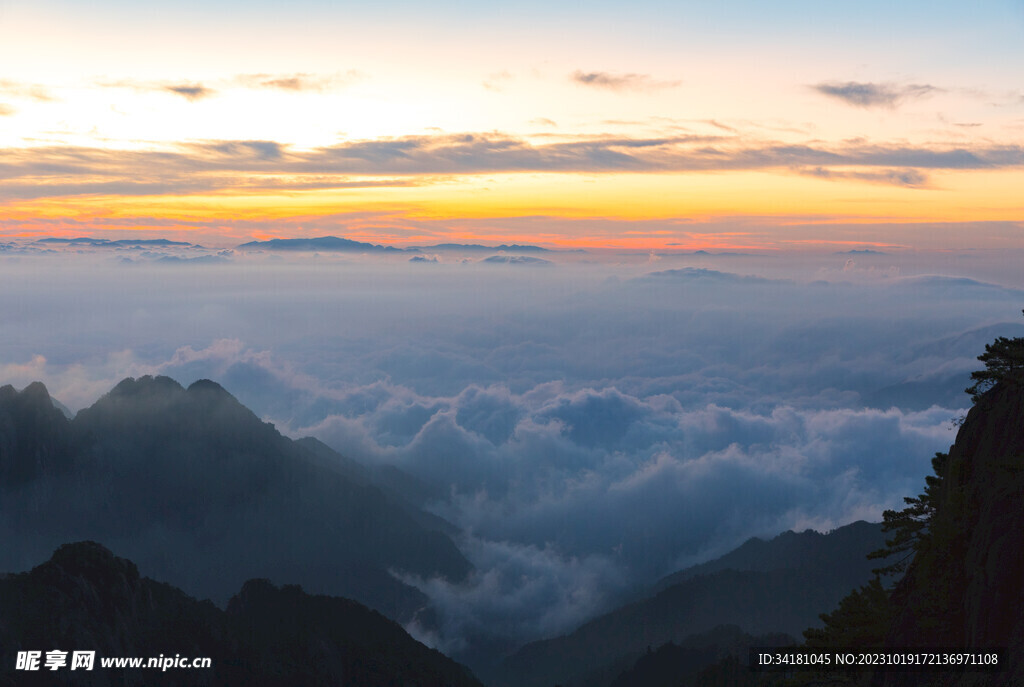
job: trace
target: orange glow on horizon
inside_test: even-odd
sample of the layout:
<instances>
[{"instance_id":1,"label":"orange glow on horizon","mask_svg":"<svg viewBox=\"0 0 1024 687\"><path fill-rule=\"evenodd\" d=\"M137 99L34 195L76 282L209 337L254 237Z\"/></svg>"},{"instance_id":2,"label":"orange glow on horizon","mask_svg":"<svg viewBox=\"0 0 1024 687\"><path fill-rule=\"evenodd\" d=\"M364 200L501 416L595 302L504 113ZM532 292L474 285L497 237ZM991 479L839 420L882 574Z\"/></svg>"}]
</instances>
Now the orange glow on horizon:
<instances>
[{"instance_id":1,"label":"orange glow on horizon","mask_svg":"<svg viewBox=\"0 0 1024 687\"><path fill-rule=\"evenodd\" d=\"M88 236L100 232L166 234L225 245L273 237L341 235L358 240L409 245L428 242L504 242L587 248L671 249L686 246L702 249L761 250L795 244L905 246L936 242L923 232L896 240L879 234L887 226L964 222L1020 222L1024 215L1017 191L1024 183L1022 172L995 170L935 174L935 187L927 190L826 180L770 172L619 174L537 174L469 175L439 184L261 192L144 196L69 196L2 203L7 228L20 235Z\"/></svg>"}]
</instances>

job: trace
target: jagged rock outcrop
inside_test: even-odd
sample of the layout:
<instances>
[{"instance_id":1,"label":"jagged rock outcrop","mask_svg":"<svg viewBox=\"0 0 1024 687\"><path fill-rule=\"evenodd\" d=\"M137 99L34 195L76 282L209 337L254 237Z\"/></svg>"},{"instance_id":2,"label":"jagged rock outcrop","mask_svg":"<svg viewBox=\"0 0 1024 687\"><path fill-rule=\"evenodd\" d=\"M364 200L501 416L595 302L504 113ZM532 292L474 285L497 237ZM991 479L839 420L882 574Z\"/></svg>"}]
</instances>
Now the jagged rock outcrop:
<instances>
[{"instance_id":1,"label":"jagged rock outcrop","mask_svg":"<svg viewBox=\"0 0 1024 687\"><path fill-rule=\"evenodd\" d=\"M194 656L229 655L222 613L211 602L198 602L171 586L140 577L134 563L116 556L95 541L62 545L49 560L26 573L8 575L0 580L0 685L49 684L97 685L146 684L143 670L104 670L99 668L99 657L156 657L160 654ZM56 670L25 671L15 669L18 651L52 651L68 651L68 667ZM181 671L161 676L160 685L210 685L213 674L208 671ZM96 651L94 671L70 670L72 651Z\"/></svg>"},{"instance_id":2,"label":"jagged rock outcrop","mask_svg":"<svg viewBox=\"0 0 1024 687\"><path fill-rule=\"evenodd\" d=\"M375 687L379 685L476 687L480 684L465 668L411 638L400 626L358 603L342 598L308 595L296 586L276 587L265 580L249 580L224 612L208 601L198 601L169 585L141 577L133 562L118 557L94 541L62 545L48 561L27 572L0 578L0 685L191 685L320 686ZM96 651L93 670L17 670L16 659L18 651L54 651ZM103 668L102 658L177 656L211 658L210 669Z\"/></svg>"},{"instance_id":3,"label":"jagged rock outcrop","mask_svg":"<svg viewBox=\"0 0 1024 687\"><path fill-rule=\"evenodd\" d=\"M875 683L889 686L909 684L974 685L1024 685L1024 483L1024 387L1012 381L998 384L980 397L963 422L943 471L938 503L927 537L891 598L895 619L887 641L892 646L942 646L984 648L1006 647L1009 651L1004 671L993 674L951 673L939 676L894 673L877 679Z\"/></svg>"}]
</instances>

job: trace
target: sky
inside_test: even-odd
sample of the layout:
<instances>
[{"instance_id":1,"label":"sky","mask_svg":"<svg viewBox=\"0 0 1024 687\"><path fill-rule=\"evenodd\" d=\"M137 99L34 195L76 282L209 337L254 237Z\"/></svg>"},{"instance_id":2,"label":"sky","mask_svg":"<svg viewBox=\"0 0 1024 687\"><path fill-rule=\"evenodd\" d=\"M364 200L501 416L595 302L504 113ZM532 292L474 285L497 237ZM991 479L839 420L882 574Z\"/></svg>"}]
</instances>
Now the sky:
<instances>
[{"instance_id":1,"label":"sky","mask_svg":"<svg viewBox=\"0 0 1024 687\"><path fill-rule=\"evenodd\" d=\"M333 235L400 245L457 240L536 243L549 246L646 250L671 248L775 251L855 245L934 251L978 247L1002 250L1018 246L1022 217L1024 86L1020 81L1024 6L1018 1L963 3L671 2L597 3L383 2L367 6L325 1L131 3L4 0L0 7L0 233L7 236L119 236L153 233L225 248L255 238Z\"/></svg>"},{"instance_id":2,"label":"sky","mask_svg":"<svg viewBox=\"0 0 1024 687\"><path fill-rule=\"evenodd\" d=\"M1024 333L1024 195L1024 3L1015 2L590 2L174 2L0 0L0 385L41 381L73 412L88 406L128 375L167 374L183 384L212 378L289 437L314 436L364 464L397 466L438 490L426 507L462 528L457 543L478 571L464 584L411 579L439 608L439 628L409 628L436 647L457 652L482 633L515 643L564 632L667 573L726 552L751 537L872 519L920 491L934 452L948 448L969 398L962 392L987 341ZM275 254L235 249L252 240L328 236L406 247L440 243L533 244L553 249L538 261L486 261L509 253ZM37 244L43 237L168 238L196 246Z\"/></svg>"}]
</instances>

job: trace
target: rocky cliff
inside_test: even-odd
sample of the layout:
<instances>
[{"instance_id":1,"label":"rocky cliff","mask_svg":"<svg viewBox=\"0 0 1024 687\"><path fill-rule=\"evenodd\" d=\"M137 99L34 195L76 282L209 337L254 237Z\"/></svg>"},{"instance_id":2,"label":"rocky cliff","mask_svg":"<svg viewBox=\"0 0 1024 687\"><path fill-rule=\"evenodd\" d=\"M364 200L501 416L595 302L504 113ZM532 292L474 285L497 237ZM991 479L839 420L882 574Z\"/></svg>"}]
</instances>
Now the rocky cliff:
<instances>
[{"instance_id":1,"label":"rocky cliff","mask_svg":"<svg viewBox=\"0 0 1024 687\"><path fill-rule=\"evenodd\" d=\"M973 685L1024 685L1024 541L1024 386L1014 380L1001 382L980 396L962 425L942 471L937 504L928 533L904 577L891 596L894 619L887 641L890 646L957 646L977 648L1007 647L1008 653L1005 671L993 675L950 673L939 677L892 673L875 681L887 686L910 684Z\"/></svg>"}]
</instances>

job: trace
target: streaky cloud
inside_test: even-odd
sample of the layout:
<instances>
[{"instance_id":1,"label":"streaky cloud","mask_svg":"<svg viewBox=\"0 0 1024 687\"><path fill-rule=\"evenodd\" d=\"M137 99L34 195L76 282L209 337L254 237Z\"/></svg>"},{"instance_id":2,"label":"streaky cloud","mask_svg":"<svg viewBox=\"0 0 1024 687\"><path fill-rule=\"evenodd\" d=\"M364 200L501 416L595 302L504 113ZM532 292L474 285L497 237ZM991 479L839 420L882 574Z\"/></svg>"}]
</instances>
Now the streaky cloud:
<instances>
[{"instance_id":1,"label":"streaky cloud","mask_svg":"<svg viewBox=\"0 0 1024 687\"><path fill-rule=\"evenodd\" d=\"M118 80L97 80L96 85L102 88L129 89L140 92L168 93L182 97L190 101L195 101L215 95L217 91L198 82L176 81L145 81L130 79L122 79Z\"/></svg>"},{"instance_id":2,"label":"streaky cloud","mask_svg":"<svg viewBox=\"0 0 1024 687\"><path fill-rule=\"evenodd\" d=\"M224 141L205 145L205 149L209 151L228 158L251 157L266 160L278 160L282 158L285 146L274 141L260 140L240 140L238 141Z\"/></svg>"},{"instance_id":3,"label":"streaky cloud","mask_svg":"<svg viewBox=\"0 0 1024 687\"><path fill-rule=\"evenodd\" d=\"M941 90L934 86L926 84L913 84L902 86L886 83L850 82L830 82L822 83L811 86L815 91L853 106L864 108L881 107L894 108L906 100L925 97Z\"/></svg>"},{"instance_id":4,"label":"streaky cloud","mask_svg":"<svg viewBox=\"0 0 1024 687\"><path fill-rule=\"evenodd\" d=\"M236 81L247 88L297 92L323 92L334 86L350 82L358 78L361 74L353 69L341 74L327 75L320 75L303 72L288 74L269 74L265 73L243 74L236 77Z\"/></svg>"},{"instance_id":5,"label":"streaky cloud","mask_svg":"<svg viewBox=\"0 0 1024 687\"><path fill-rule=\"evenodd\" d=\"M909 145L905 143L787 143L721 135L687 135L645 138L606 136L542 143L495 132L412 136L353 141L302 151L283 143L266 140L227 140L178 143L161 150L115 150L81 146L48 146L0 149L0 173L6 181L0 193L5 199L88 194L168 195L223 189L256 189L279 190L422 184L457 174L540 172L557 173L620 173L775 170L814 176L920 188L928 186L924 170L974 170L1024 167L1024 145L981 143L974 145ZM352 176L383 177L352 180Z\"/></svg>"},{"instance_id":6,"label":"streaky cloud","mask_svg":"<svg viewBox=\"0 0 1024 687\"><path fill-rule=\"evenodd\" d=\"M55 99L45 87L35 84L28 84L16 81L5 79L0 79L0 92L13 97L28 99L40 102L51 102Z\"/></svg>"},{"instance_id":7,"label":"streaky cloud","mask_svg":"<svg viewBox=\"0 0 1024 687\"><path fill-rule=\"evenodd\" d=\"M605 89L615 91L649 91L675 87L679 85L680 81L661 81L654 79L649 75L632 73L619 74L610 72L585 72L577 70L570 75L570 80L579 85Z\"/></svg>"},{"instance_id":8,"label":"streaky cloud","mask_svg":"<svg viewBox=\"0 0 1024 687\"><path fill-rule=\"evenodd\" d=\"M215 91L199 84L177 84L164 86L163 90L183 97L190 101L196 101L213 95Z\"/></svg>"},{"instance_id":9,"label":"streaky cloud","mask_svg":"<svg viewBox=\"0 0 1024 687\"><path fill-rule=\"evenodd\" d=\"M930 184L929 176L915 169L869 171L865 172L833 170L818 166L818 167L799 170L799 174L829 180L855 180L913 188L928 188Z\"/></svg>"}]
</instances>

